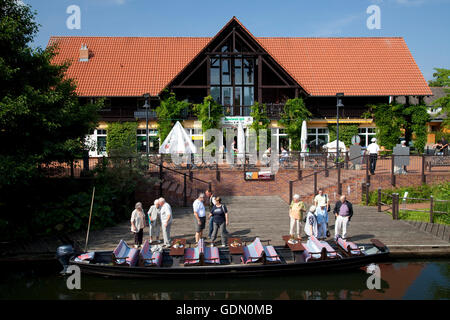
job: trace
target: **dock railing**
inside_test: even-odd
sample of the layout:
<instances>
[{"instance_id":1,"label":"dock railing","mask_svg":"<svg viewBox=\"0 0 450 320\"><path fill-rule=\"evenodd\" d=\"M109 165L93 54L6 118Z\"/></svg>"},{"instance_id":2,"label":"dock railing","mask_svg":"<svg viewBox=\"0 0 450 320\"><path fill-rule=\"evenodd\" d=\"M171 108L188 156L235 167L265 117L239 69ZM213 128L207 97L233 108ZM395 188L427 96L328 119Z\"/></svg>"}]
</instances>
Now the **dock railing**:
<instances>
[{"instance_id":1,"label":"dock railing","mask_svg":"<svg viewBox=\"0 0 450 320\"><path fill-rule=\"evenodd\" d=\"M403 197L400 197L399 193L389 193L383 192L381 188L378 188L377 193L377 202L378 212L387 211L391 211L393 219L396 220L402 219L403 215L407 216L405 213L409 212L415 214L421 215L421 213L426 213L429 217L428 221L433 224L437 219L435 218L439 216L438 220L447 219L450 213L450 200L435 199L432 195L428 198L408 197L406 192Z\"/></svg>"}]
</instances>

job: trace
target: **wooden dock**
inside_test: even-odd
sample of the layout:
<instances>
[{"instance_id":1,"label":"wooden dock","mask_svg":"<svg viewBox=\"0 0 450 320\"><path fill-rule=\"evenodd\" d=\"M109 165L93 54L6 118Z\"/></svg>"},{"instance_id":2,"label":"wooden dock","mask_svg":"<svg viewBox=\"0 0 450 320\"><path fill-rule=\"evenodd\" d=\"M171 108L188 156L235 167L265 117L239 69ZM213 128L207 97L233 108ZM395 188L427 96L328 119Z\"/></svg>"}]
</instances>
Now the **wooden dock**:
<instances>
[{"instance_id":1,"label":"wooden dock","mask_svg":"<svg viewBox=\"0 0 450 320\"><path fill-rule=\"evenodd\" d=\"M377 208L354 205L354 214L349 227L349 235L350 239L360 245L369 244L371 238L376 238L388 245L394 257L450 257L450 242L442 239L425 230L405 221L392 219L390 215L377 212ZM277 245L284 244L281 237L289 233L289 226L288 205L278 196L253 196L235 197L223 197L223 201L227 206L230 213L230 224L228 228L230 236L239 237L246 241L252 241L257 235L262 239L270 239L272 244ZM132 246L134 238L130 230L130 225L128 221L101 231L91 231L88 250L113 250L122 238ZM194 223L192 209L188 208L173 208L174 219L172 227L171 236L185 238L189 241L194 241ZM44 241L40 240L30 244L7 248L21 256L45 254L53 254L58 246L62 244L60 240L54 241L48 240ZM85 234L71 235L83 249ZM330 214L329 223L331 237L334 237L334 216ZM148 239L148 228L144 229L144 239ZM218 238L216 243L220 245L220 238ZM9 257L3 251L3 257ZM207 228L203 235L207 235Z\"/></svg>"},{"instance_id":2,"label":"wooden dock","mask_svg":"<svg viewBox=\"0 0 450 320\"><path fill-rule=\"evenodd\" d=\"M369 244L371 238L376 238L388 245L394 256L450 256L450 242L442 240L428 232L419 229L405 221L395 220L389 215L377 212L377 208L354 205L354 214L349 227L349 236L351 240L359 244ZM230 213L230 223L228 230L232 236L239 237L249 241L258 235L262 239L270 239L272 244L279 245L284 244L281 236L289 233L289 227L288 204L277 196L247 197L234 197L224 197L223 201L227 206ZM128 222L106 230L92 233L89 246L89 250L101 250L112 249L122 238L133 245L133 237L129 230ZM175 208L173 213L174 219L171 233L173 237L181 237L186 238L190 241L194 241L194 224L192 208ZM334 237L334 216L330 214L329 225L331 237ZM148 227L144 231L144 236L148 238ZM203 235L207 234L208 224ZM220 244L219 237L216 243Z\"/></svg>"}]
</instances>

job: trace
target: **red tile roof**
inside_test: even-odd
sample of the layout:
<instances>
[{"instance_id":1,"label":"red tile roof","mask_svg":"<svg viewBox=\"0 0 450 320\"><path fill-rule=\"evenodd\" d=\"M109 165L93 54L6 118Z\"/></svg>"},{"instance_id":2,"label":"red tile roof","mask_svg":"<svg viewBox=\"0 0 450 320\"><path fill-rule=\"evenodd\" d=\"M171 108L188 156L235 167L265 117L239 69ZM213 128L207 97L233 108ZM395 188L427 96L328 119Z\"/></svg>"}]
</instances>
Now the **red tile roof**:
<instances>
[{"instance_id":1,"label":"red tile roof","mask_svg":"<svg viewBox=\"0 0 450 320\"><path fill-rule=\"evenodd\" d=\"M288 73L289 73L307 93L313 96L333 96L338 92L343 92L348 96L432 95L432 94L421 72L402 38L254 38ZM184 37L51 37L49 43L58 42L59 53L53 60L57 63L68 60L72 62L66 75L77 80L77 93L81 96L140 96L147 92L154 96L160 93L182 69L186 67L202 50L212 38ZM82 44L86 44L93 55L88 62L79 62L79 50ZM235 20L248 32L238 20L234 18L229 22Z\"/></svg>"},{"instance_id":2,"label":"red tile roof","mask_svg":"<svg viewBox=\"0 0 450 320\"><path fill-rule=\"evenodd\" d=\"M54 60L55 64L69 60L71 64L67 72L67 76L75 79L77 83L77 93L81 96L141 96L145 93L156 95L165 88L172 78L202 50L210 38L159 37L51 37L49 44L58 42L58 54ZM86 44L92 55L87 63L79 61L79 50L82 44Z\"/></svg>"}]
</instances>

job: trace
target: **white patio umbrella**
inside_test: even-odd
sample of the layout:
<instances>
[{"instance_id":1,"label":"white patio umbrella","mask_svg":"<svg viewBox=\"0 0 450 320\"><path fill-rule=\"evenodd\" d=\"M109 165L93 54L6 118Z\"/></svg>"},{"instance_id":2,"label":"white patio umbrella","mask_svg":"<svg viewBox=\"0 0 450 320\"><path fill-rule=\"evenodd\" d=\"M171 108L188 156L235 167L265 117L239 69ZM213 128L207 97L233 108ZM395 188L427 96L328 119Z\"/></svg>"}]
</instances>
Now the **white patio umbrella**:
<instances>
[{"instance_id":1,"label":"white patio umbrella","mask_svg":"<svg viewBox=\"0 0 450 320\"><path fill-rule=\"evenodd\" d=\"M241 122L239 122L237 131L237 145L238 153L237 157L240 159L243 159L245 150L245 138L243 126Z\"/></svg>"},{"instance_id":2,"label":"white patio umbrella","mask_svg":"<svg viewBox=\"0 0 450 320\"><path fill-rule=\"evenodd\" d=\"M307 125L305 120L303 120L301 130L301 136L300 140L301 144L301 155L303 158L303 167L305 167L305 154L307 150Z\"/></svg>"},{"instance_id":3,"label":"white patio umbrella","mask_svg":"<svg viewBox=\"0 0 450 320\"><path fill-rule=\"evenodd\" d=\"M187 154L196 153L198 150L179 121L178 120L164 141L161 145L159 149L159 153L168 154Z\"/></svg>"},{"instance_id":4,"label":"white patio umbrella","mask_svg":"<svg viewBox=\"0 0 450 320\"><path fill-rule=\"evenodd\" d=\"M323 148L327 150L327 152L332 153L336 153L337 151L337 140L335 140L323 146ZM342 152L346 152L347 150L345 145L343 141L339 141L339 151Z\"/></svg>"}]
</instances>

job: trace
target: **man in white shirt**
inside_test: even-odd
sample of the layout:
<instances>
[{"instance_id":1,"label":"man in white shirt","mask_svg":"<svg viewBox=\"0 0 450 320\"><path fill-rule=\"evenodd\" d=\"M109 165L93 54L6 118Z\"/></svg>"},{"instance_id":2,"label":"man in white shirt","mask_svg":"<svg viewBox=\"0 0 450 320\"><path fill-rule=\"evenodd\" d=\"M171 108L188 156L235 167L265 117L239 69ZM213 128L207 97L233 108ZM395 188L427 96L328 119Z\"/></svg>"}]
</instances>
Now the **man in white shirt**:
<instances>
[{"instance_id":1,"label":"man in white shirt","mask_svg":"<svg viewBox=\"0 0 450 320\"><path fill-rule=\"evenodd\" d=\"M195 239L197 243L202 237L202 233L205 228L206 216L205 208L204 203L205 197L204 193L200 193L197 199L194 201L193 206L194 215L195 233Z\"/></svg>"},{"instance_id":2,"label":"man in white shirt","mask_svg":"<svg viewBox=\"0 0 450 320\"><path fill-rule=\"evenodd\" d=\"M377 139L376 138L372 138L371 141L372 142L367 148L366 153L369 154L369 169L371 174L374 175L375 173L377 158L380 148L378 144L376 143Z\"/></svg>"},{"instance_id":3,"label":"man in white shirt","mask_svg":"<svg viewBox=\"0 0 450 320\"><path fill-rule=\"evenodd\" d=\"M159 198L160 212L161 221L163 234L164 242L164 246L166 247L170 247L170 231L173 218L172 217L172 213L171 206L166 202L164 198Z\"/></svg>"}]
</instances>

